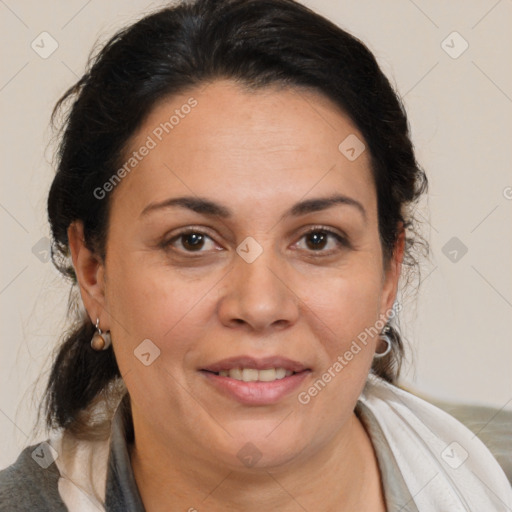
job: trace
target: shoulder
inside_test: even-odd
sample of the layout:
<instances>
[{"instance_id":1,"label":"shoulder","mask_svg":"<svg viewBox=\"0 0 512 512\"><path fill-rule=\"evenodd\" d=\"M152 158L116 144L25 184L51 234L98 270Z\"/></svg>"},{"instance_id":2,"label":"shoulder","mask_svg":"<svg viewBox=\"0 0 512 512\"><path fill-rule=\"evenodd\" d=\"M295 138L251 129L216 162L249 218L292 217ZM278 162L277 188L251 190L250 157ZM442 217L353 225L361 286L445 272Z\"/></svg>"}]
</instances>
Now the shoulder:
<instances>
[{"instance_id":1,"label":"shoulder","mask_svg":"<svg viewBox=\"0 0 512 512\"><path fill-rule=\"evenodd\" d=\"M512 484L512 411L503 409L498 409L486 406L462 404L436 401L429 401L436 406L445 411L463 424L469 429L483 442L493 455L504 471L510 483Z\"/></svg>"},{"instance_id":2,"label":"shoulder","mask_svg":"<svg viewBox=\"0 0 512 512\"><path fill-rule=\"evenodd\" d=\"M478 510L498 510L505 504L512 509L512 490L504 470L480 438L463 423L445 411L408 391L392 385L371 374L359 401L359 408L378 428L380 439L371 438L386 445L394 458L409 490L414 494L415 489L426 488L414 501L437 504L439 510L464 510L465 503L473 503Z\"/></svg>"},{"instance_id":3,"label":"shoulder","mask_svg":"<svg viewBox=\"0 0 512 512\"><path fill-rule=\"evenodd\" d=\"M67 509L61 499L58 490L58 482L60 475L52 457L52 450L47 441L39 444L29 446L24 449L13 464L0 471L0 512L37 510L42 512L47 511L65 512Z\"/></svg>"}]
</instances>

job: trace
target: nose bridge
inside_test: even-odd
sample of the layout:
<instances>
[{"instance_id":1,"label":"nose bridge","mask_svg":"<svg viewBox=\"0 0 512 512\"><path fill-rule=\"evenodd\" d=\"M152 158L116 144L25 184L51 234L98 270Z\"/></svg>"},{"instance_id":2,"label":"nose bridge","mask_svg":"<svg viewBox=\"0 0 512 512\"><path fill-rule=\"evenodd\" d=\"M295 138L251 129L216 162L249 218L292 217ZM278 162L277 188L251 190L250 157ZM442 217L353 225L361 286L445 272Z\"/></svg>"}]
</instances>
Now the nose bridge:
<instances>
[{"instance_id":1,"label":"nose bridge","mask_svg":"<svg viewBox=\"0 0 512 512\"><path fill-rule=\"evenodd\" d=\"M263 330L272 326L283 326L296 322L298 315L297 299L289 287L285 285L288 273L283 260L277 255L272 247L268 245L264 248L258 244L260 250L255 246L254 241L248 240L246 246L243 241L238 248L233 261L233 267L219 310L222 322L226 324L247 324L255 330Z\"/></svg>"}]
</instances>

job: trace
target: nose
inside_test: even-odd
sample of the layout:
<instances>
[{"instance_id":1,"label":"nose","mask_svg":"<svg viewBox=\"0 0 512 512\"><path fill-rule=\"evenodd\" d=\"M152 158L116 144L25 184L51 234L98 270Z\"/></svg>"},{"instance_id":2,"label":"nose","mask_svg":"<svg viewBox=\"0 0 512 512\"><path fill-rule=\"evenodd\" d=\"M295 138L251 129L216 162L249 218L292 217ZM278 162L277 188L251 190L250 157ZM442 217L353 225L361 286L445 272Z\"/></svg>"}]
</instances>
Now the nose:
<instances>
[{"instance_id":1,"label":"nose","mask_svg":"<svg viewBox=\"0 0 512 512\"><path fill-rule=\"evenodd\" d=\"M254 261L249 263L237 254L235 255L232 270L228 275L222 293L218 307L218 314L223 325L230 327L238 327L242 326L247 329L262 332L274 329L283 329L294 324L299 317L299 307L300 299L294 292L289 277L289 270L279 258L273 256L271 249L265 251Z\"/></svg>"}]
</instances>

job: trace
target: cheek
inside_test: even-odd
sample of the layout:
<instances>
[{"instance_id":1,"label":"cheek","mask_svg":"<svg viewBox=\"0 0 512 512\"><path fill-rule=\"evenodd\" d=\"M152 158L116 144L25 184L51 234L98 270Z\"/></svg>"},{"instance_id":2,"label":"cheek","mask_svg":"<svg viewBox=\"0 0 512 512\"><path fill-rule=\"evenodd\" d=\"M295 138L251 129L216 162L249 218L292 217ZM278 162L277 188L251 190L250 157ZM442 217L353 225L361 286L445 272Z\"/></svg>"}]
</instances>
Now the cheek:
<instances>
[{"instance_id":1,"label":"cheek","mask_svg":"<svg viewBox=\"0 0 512 512\"><path fill-rule=\"evenodd\" d=\"M163 404L175 410L180 410L180 390L183 385L182 373L188 353L194 349L194 343L204 337L205 322L200 320L197 315L205 315L201 299L208 289L203 282L189 283L177 278L174 272L160 268L157 272L155 267L147 266L128 258L123 260L109 276L108 298L111 315L114 319L111 330L117 364L132 398L138 404L146 404L150 411L151 407L165 408Z\"/></svg>"},{"instance_id":2,"label":"cheek","mask_svg":"<svg viewBox=\"0 0 512 512\"><path fill-rule=\"evenodd\" d=\"M377 269L369 267L354 267L348 267L337 275L331 275L321 283L317 281L315 286L309 285L304 288L302 295L308 299L304 301L314 314L311 318L316 318L316 325L324 331L330 341L327 347L329 353L343 349L364 330L374 324L378 318L381 290L380 275Z\"/></svg>"},{"instance_id":3,"label":"cheek","mask_svg":"<svg viewBox=\"0 0 512 512\"><path fill-rule=\"evenodd\" d=\"M378 321L380 288L378 271L367 268L365 272L355 272L327 280L324 287L310 287L308 305L310 323L322 350L321 364L314 378L302 390L298 398L302 408L306 407L310 415L330 425L338 425L344 422L353 409L362 390L372 363L375 341L371 328Z\"/></svg>"},{"instance_id":4,"label":"cheek","mask_svg":"<svg viewBox=\"0 0 512 512\"><path fill-rule=\"evenodd\" d=\"M201 338L201 333L207 326L205 317L200 321L198 317L204 314L205 297L214 284L213 278L196 280L184 279L173 270L160 266L148 265L144 258L136 254L115 259L116 264L111 267L107 289L107 306L112 318L112 331L113 339L123 340L117 347L116 356L120 351L119 358L128 358L143 340L149 339L160 349L162 360L168 358L170 364L177 364L183 358L179 356L193 341Z\"/></svg>"},{"instance_id":5,"label":"cheek","mask_svg":"<svg viewBox=\"0 0 512 512\"><path fill-rule=\"evenodd\" d=\"M305 390L306 399L311 399L312 411L319 416L325 415L327 422L331 414L333 404L339 404L337 421L343 421L347 411L352 410L363 387L372 363L376 340L375 333L372 329L378 319L379 310L380 280L378 270L371 267L361 267L359 271L355 265L348 272L329 280L329 286L324 287L324 293L315 288L311 296L316 303L310 307L315 313L313 317L319 330L316 337L321 340L323 355L321 368L312 387Z\"/></svg>"}]
</instances>

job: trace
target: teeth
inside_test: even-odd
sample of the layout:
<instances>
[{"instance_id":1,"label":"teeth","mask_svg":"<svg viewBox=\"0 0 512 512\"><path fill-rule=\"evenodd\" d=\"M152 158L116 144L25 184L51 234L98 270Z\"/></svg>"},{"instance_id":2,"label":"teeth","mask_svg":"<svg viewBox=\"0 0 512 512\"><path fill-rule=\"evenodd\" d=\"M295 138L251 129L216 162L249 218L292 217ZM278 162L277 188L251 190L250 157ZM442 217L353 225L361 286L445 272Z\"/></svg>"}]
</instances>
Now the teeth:
<instances>
[{"instance_id":1,"label":"teeth","mask_svg":"<svg viewBox=\"0 0 512 512\"><path fill-rule=\"evenodd\" d=\"M224 370L219 372L219 376L227 377L246 382L253 382L257 381L266 382L270 382L282 379L293 374L292 371L281 368L271 368L262 370L250 369L244 369L236 368L238 369Z\"/></svg>"},{"instance_id":2,"label":"teeth","mask_svg":"<svg viewBox=\"0 0 512 512\"><path fill-rule=\"evenodd\" d=\"M255 369L243 369L241 373L242 373L241 378L244 382L253 382L258 381L259 375L259 371Z\"/></svg>"},{"instance_id":3,"label":"teeth","mask_svg":"<svg viewBox=\"0 0 512 512\"><path fill-rule=\"evenodd\" d=\"M224 372L227 374L224 376L230 376L238 380L242 380L242 373L241 369L236 368L238 369L234 369Z\"/></svg>"}]
</instances>

